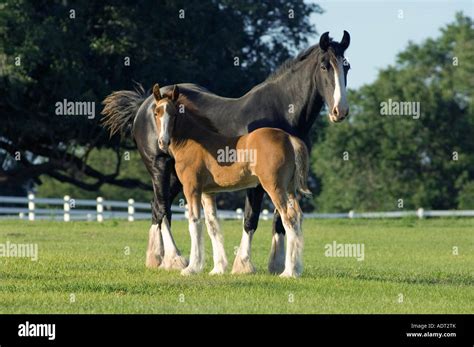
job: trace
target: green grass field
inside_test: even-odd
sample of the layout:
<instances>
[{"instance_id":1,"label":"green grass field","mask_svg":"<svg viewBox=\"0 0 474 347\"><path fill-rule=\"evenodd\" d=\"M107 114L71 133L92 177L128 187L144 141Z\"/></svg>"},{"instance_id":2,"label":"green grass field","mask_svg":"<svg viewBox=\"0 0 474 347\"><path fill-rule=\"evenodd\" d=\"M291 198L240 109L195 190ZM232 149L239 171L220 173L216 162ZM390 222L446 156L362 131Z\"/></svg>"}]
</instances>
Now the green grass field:
<instances>
[{"instance_id":1,"label":"green grass field","mask_svg":"<svg viewBox=\"0 0 474 347\"><path fill-rule=\"evenodd\" d=\"M149 222L108 221L101 224L94 222L40 222L0 221L0 243L38 243L39 259L35 262L25 258L0 257L0 313L448 313L474 313L474 219L438 219L426 220L406 219L402 220L305 220L304 275L298 279L284 279L268 274L266 270L271 240L271 222L262 222L254 239L253 261L258 270L257 274L236 276L228 274L217 277L207 275L212 266L210 241L206 234L206 272L194 277L182 277L179 273L146 269L144 264ZM335 241L342 243L363 243L365 247L365 259L325 257L324 246ZM239 244L241 233L241 221L226 221L222 223L229 262L233 262L235 247ZM186 222L173 222L173 230L178 246L187 257L189 250L189 238ZM458 247L458 255L453 255L453 247Z\"/></svg>"}]
</instances>

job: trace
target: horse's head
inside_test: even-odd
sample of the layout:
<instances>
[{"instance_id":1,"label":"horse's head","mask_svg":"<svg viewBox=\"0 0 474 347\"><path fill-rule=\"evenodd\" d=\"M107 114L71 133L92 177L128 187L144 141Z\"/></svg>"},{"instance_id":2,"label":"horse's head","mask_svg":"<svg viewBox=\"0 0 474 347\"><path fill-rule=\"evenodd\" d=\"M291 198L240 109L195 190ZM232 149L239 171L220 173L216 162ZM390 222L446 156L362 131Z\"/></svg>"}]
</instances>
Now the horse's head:
<instances>
[{"instance_id":1,"label":"horse's head","mask_svg":"<svg viewBox=\"0 0 474 347\"><path fill-rule=\"evenodd\" d=\"M333 41L329 36L329 32L324 33L320 39L319 45L321 53L317 62L316 79L321 91L321 94L327 103L329 112L329 118L331 122L339 122L345 119L349 113L349 108L346 95L347 74L350 66L344 56L344 52L348 47L350 43L350 34L345 30L343 37L340 43Z\"/></svg>"},{"instance_id":2,"label":"horse's head","mask_svg":"<svg viewBox=\"0 0 474 347\"><path fill-rule=\"evenodd\" d=\"M155 101L154 115L157 126L159 132L158 137L158 142L159 148L166 153L170 144L171 138L173 132L174 120L178 113L176 107L176 102L179 96L179 88L175 85L170 95L169 94L161 95L159 84L155 84L153 88L153 94Z\"/></svg>"}]
</instances>

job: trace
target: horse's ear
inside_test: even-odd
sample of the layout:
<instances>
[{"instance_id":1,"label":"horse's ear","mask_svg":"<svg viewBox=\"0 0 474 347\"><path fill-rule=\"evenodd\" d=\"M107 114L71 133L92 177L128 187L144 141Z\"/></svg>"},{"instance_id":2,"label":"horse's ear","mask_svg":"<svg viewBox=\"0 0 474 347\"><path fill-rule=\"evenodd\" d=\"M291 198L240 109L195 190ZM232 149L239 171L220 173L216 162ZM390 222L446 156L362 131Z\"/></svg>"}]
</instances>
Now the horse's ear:
<instances>
[{"instance_id":1,"label":"horse's ear","mask_svg":"<svg viewBox=\"0 0 474 347\"><path fill-rule=\"evenodd\" d=\"M162 94L161 96L160 88L159 84L155 84L153 88L153 94L156 102L157 101L158 101L162 99Z\"/></svg>"},{"instance_id":2,"label":"horse's ear","mask_svg":"<svg viewBox=\"0 0 474 347\"><path fill-rule=\"evenodd\" d=\"M350 43L350 36L348 32L344 30L343 39L342 37L341 43L340 43L343 49L345 50L349 47Z\"/></svg>"},{"instance_id":3,"label":"horse's ear","mask_svg":"<svg viewBox=\"0 0 474 347\"><path fill-rule=\"evenodd\" d=\"M179 95L180 91L179 93L179 87L176 85L175 85L172 92L172 100L175 101L178 99Z\"/></svg>"},{"instance_id":4,"label":"horse's ear","mask_svg":"<svg viewBox=\"0 0 474 347\"><path fill-rule=\"evenodd\" d=\"M329 32L326 32L321 35L319 43L320 48L324 51L328 51L327 50L329 47L330 40L329 37Z\"/></svg>"}]
</instances>

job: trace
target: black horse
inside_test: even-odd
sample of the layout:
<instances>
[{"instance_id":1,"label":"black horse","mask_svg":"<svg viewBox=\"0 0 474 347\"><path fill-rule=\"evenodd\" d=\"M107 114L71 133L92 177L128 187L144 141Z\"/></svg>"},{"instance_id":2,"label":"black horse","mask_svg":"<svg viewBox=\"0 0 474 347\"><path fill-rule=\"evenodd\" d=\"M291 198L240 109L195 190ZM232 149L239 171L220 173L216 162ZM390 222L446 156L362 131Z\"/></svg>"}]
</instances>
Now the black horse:
<instances>
[{"instance_id":1,"label":"black horse","mask_svg":"<svg viewBox=\"0 0 474 347\"><path fill-rule=\"evenodd\" d=\"M350 43L350 34L345 31L340 43L332 40L327 32L322 35L318 45L313 46L302 52L294 59L285 63L262 83L256 86L241 98L225 98L212 93L200 86L193 84L179 84L180 93L184 96L189 106L194 108L216 131L227 136L237 136L246 134L260 127L272 127L279 128L302 139L310 149L309 130L324 104L328 105L330 122L340 122L347 116L349 111L346 96L347 73L349 69L349 65L343 56ZM148 96L142 91L118 91L111 94L104 100L103 123L110 131L111 135L121 131L133 123L132 133L142 158L152 178L154 197L152 201L152 225L150 229L146 263L147 267L157 267L183 269L186 265L186 261L180 254L175 244L169 227L171 220L171 203L182 188L174 170L173 158L159 149L153 111L154 100L153 95ZM250 253L252 237L257 228L264 191L261 186L248 190L245 204L243 237L233 267L233 273L249 273L255 270L250 259ZM269 267L271 273L282 273L284 266L284 231L279 214L275 212L273 224L273 236ZM161 94L171 93L171 86L161 88Z\"/></svg>"}]
</instances>

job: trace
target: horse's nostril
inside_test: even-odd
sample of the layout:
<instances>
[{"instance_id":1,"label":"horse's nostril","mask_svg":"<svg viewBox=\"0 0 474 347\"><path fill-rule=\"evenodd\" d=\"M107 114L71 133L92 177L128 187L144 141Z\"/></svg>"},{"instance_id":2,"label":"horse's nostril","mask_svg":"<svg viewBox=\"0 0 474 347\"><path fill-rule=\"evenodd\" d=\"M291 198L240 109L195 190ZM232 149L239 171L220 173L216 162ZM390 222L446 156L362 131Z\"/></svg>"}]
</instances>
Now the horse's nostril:
<instances>
[{"instance_id":1,"label":"horse's nostril","mask_svg":"<svg viewBox=\"0 0 474 347\"><path fill-rule=\"evenodd\" d=\"M337 107L334 107L332 112L334 116L338 116L338 111Z\"/></svg>"}]
</instances>

